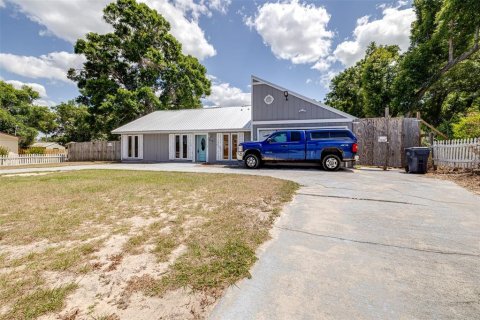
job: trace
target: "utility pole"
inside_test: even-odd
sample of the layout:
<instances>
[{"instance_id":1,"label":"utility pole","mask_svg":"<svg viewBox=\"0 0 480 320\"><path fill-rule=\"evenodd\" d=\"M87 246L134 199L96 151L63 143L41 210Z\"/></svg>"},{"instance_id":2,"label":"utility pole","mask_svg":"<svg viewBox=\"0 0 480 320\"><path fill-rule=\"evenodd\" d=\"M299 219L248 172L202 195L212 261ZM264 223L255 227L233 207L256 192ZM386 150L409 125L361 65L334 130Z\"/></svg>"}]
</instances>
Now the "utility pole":
<instances>
[{"instance_id":1,"label":"utility pole","mask_svg":"<svg viewBox=\"0 0 480 320\"><path fill-rule=\"evenodd\" d=\"M389 151L389 143L388 139L389 135L389 122L390 118L389 111L389 107L385 107L385 115L386 127L386 131L387 141L385 142L386 144L385 163L384 162L383 170L387 170L388 166Z\"/></svg>"}]
</instances>

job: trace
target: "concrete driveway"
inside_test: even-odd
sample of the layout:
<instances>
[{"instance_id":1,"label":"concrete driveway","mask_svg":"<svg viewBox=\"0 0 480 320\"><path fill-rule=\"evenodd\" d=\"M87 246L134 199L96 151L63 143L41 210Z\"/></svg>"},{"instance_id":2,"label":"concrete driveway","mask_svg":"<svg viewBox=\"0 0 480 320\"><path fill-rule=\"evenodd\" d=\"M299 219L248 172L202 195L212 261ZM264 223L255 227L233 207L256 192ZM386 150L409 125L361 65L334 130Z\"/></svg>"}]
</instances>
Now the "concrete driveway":
<instances>
[{"instance_id":1,"label":"concrete driveway","mask_svg":"<svg viewBox=\"0 0 480 320\"><path fill-rule=\"evenodd\" d=\"M244 280L228 289L226 294L219 302L210 316L214 319L479 319L480 313L480 198L451 182L436 180L416 175L408 175L395 170L385 172L371 169L338 171L333 173L305 168L270 168L254 171L224 167L169 163L165 164L115 164L75 167L34 169L38 171L90 169L94 168L239 173L265 175L294 180L303 185L292 203L288 205L273 229L273 239L264 245L259 253L259 259L252 271L252 278ZM15 172L29 171L33 169L20 169Z\"/></svg>"}]
</instances>

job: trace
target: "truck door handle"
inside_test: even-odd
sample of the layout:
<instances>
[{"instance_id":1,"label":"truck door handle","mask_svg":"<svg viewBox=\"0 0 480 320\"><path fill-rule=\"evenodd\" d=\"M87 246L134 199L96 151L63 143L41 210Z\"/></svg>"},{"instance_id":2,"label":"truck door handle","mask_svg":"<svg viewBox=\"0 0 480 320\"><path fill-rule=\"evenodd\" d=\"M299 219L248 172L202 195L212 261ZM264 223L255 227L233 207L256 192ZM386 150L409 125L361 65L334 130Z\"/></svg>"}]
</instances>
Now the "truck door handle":
<instances>
[{"instance_id":1,"label":"truck door handle","mask_svg":"<svg viewBox=\"0 0 480 320\"><path fill-rule=\"evenodd\" d=\"M281 147L288 147L288 145L281 145Z\"/></svg>"}]
</instances>

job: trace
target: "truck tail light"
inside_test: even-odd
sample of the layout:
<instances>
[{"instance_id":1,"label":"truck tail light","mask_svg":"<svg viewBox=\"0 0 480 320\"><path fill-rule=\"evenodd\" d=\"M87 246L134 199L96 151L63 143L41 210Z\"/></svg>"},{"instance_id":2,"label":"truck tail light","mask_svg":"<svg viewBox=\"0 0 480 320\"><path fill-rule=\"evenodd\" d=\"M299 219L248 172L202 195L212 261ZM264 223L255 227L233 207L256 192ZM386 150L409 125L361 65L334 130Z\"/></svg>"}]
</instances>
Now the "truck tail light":
<instances>
[{"instance_id":1,"label":"truck tail light","mask_svg":"<svg viewBox=\"0 0 480 320\"><path fill-rule=\"evenodd\" d=\"M358 151L358 144L356 143L355 142L352 146L352 151L353 153L357 153Z\"/></svg>"}]
</instances>

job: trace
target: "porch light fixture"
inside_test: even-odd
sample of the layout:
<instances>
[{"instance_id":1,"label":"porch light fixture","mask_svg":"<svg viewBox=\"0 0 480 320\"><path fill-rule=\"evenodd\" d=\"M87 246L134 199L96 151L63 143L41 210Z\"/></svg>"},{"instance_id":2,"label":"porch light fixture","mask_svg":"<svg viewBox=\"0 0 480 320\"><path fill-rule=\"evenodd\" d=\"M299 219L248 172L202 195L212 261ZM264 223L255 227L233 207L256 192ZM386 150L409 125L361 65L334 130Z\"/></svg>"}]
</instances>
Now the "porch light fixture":
<instances>
[{"instance_id":1,"label":"porch light fixture","mask_svg":"<svg viewBox=\"0 0 480 320\"><path fill-rule=\"evenodd\" d=\"M284 91L284 96L286 100L287 102L288 100L288 95L289 95L288 91Z\"/></svg>"}]
</instances>

